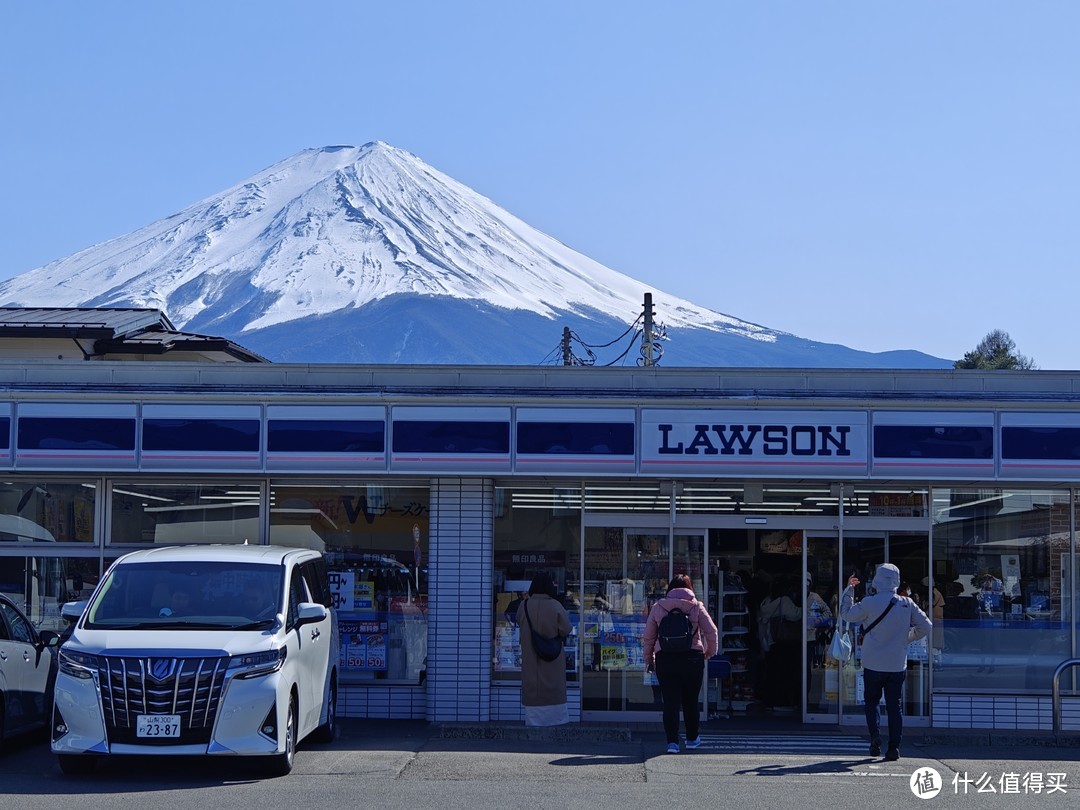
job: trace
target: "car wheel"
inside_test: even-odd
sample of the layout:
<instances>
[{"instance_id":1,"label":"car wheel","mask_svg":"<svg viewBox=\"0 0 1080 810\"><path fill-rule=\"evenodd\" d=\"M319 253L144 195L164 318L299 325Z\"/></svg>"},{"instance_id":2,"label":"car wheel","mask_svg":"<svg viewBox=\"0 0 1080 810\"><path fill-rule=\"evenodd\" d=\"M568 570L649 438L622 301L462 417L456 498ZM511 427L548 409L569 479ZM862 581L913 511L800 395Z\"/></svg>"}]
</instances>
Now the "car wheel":
<instances>
[{"instance_id":1,"label":"car wheel","mask_svg":"<svg viewBox=\"0 0 1080 810\"><path fill-rule=\"evenodd\" d=\"M296 718L297 714L295 699L290 696L284 734L284 751L272 757L268 771L271 776L285 776L292 771L295 757L296 745L297 722Z\"/></svg>"},{"instance_id":2,"label":"car wheel","mask_svg":"<svg viewBox=\"0 0 1080 810\"><path fill-rule=\"evenodd\" d=\"M3 753L5 747L4 743L5 735L5 715L6 697L4 692L0 690L0 753Z\"/></svg>"},{"instance_id":3,"label":"car wheel","mask_svg":"<svg viewBox=\"0 0 1080 810\"><path fill-rule=\"evenodd\" d=\"M58 754L58 761L61 771L68 776L80 776L87 775L93 772L96 766L96 757L85 755L74 755Z\"/></svg>"},{"instance_id":4,"label":"car wheel","mask_svg":"<svg viewBox=\"0 0 1080 810\"><path fill-rule=\"evenodd\" d=\"M336 680L331 682L329 689L327 703L327 713L325 723L316 728L312 735L313 741L320 743L328 743L333 742L336 731L336 718L337 686Z\"/></svg>"}]
</instances>

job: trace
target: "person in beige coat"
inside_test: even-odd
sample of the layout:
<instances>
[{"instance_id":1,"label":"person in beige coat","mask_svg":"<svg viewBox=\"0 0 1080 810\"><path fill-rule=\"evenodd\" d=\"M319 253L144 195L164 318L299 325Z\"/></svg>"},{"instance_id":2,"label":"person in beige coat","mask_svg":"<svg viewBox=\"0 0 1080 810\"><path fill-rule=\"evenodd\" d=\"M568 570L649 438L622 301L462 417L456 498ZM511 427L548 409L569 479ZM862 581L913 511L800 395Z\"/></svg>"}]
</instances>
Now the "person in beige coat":
<instances>
[{"instance_id":1,"label":"person in beige coat","mask_svg":"<svg viewBox=\"0 0 1080 810\"><path fill-rule=\"evenodd\" d=\"M569 636L572 626L567 612L558 599L554 581L549 573L539 573L533 579L527 597L516 613L520 630L521 664L521 696L526 726L562 725L569 722L567 701L565 653L561 653L554 661L545 661L538 656L533 647L531 630L535 629L539 634L549 638L559 636L564 639Z\"/></svg>"}]
</instances>

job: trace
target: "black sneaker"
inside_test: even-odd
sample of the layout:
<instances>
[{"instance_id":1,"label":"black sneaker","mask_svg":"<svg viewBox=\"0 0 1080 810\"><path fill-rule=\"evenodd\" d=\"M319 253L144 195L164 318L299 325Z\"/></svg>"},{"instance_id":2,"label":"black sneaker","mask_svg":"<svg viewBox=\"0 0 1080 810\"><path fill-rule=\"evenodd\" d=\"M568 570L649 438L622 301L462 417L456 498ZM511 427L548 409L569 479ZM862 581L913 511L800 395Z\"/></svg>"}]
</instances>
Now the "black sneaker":
<instances>
[{"instance_id":1,"label":"black sneaker","mask_svg":"<svg viewBox=\"0 0 1080 810\"><path fill-rule=\"evenodd\" d=\"M894 748L889 748L886 753L884 759L886 761L895 761L899 760L900 756L898 750Z\"/></svg>"},{"instance_id":2,"label":"black sneaker","mask_svg":"<svg viewBox=\"0 0 1080 810\"><path fill-rule=\"evenodd\" d=\"M880 756L881 752L881 743L879 739L875 739L870 742L869 755L875 757Z\"/></svg>"}]
</instances>

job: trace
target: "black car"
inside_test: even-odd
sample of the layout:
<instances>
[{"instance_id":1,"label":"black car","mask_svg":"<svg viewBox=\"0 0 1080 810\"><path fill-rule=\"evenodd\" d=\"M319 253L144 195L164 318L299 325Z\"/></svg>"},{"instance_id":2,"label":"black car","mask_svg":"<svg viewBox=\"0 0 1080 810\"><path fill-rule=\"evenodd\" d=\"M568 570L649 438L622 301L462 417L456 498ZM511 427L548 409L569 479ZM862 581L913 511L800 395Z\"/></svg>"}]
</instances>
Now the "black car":
<instances>
[{"instance_id":1,"label":"black car","mask_svg":"<svg viewBox=\"0 0 1080 810\"><path fill-rule=\"evenodd\" d=\"M55 652L60 640L60 635L52 631L38 631L17 604L4 594L0 594L0 750L13 735L47 727L51 712L56 669Z\"/></svg>"}]
</instances>

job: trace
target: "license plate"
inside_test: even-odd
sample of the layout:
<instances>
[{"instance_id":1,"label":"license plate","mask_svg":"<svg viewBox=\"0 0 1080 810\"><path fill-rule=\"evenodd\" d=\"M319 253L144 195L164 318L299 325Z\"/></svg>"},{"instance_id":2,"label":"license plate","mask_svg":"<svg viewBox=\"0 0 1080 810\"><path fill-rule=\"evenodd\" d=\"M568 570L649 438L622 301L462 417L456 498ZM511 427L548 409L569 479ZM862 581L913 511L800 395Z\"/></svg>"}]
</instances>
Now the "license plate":
<instances>
[{"instance_id":1,"label":"license plate","mask_svg":"<svg viewBox=\"0 0 1080 810\"><path fill-rule=\"evenodd\" d=\"M136 737L141 738L180 738L180 716L175 714L169 715L154 714L156 715L137 715Z\"/></svg>"}]
</instances>

